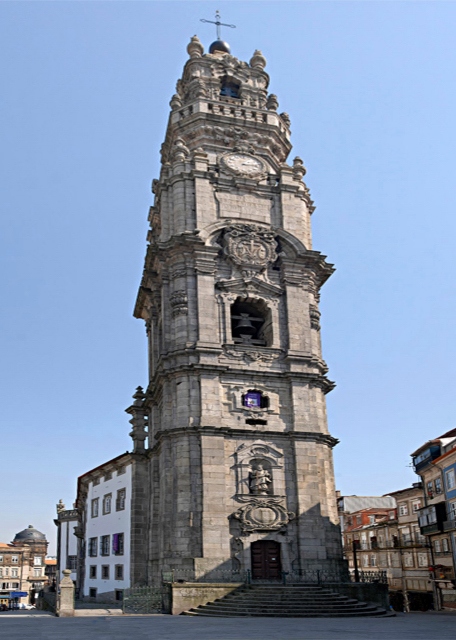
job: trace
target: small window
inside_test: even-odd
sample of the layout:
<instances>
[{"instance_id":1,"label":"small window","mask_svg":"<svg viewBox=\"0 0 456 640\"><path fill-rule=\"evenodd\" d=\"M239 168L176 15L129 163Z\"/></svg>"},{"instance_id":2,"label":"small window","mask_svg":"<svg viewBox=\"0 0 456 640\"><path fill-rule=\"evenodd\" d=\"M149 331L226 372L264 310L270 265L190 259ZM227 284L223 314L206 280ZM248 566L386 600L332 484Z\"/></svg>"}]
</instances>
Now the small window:
<instances>
[{"instance_id":1,"label":"small window","mask_svg":"<svg viewBox=\"0 0 456 640\"><path fill-rule=\"evenodd\" d=\"M449 518L452 520L456 520L456 501L449 504L450 508Z\"/></svg>"},{"instance_id":2,"label":"small window","mask_svg":"<svg viewBox=\"0 0 456 640\"><path fill-rule=\"evenodd\" d=\"M444 552L448 552L449 550L449 546L448 539L446 538L444 538L441 540L442 544L442 551Z\"/></svg>"},{"instance_id":3,"label":"small window","mask_svg":"<svg viewBox=\"0 0 456 640\"><path fill-rule=\"evenodd\" d=\"M111 508L112 496L111 492L103 497L103 515L107 515L107 514L111 513Z\"/></svg>"},{"instance_id":4,"label":"small window","mask_svg":"<svg viewBox=\"0 0 456 640\"><path fill-rule=\"evenodd\" d=\"M105 535L100 538L100 555L103 556L109 556L110 554L110 535Z\"/></svg>"},{"instance_id":5,"label":"small window","mask_svg":"<svg viewBox=\"0 0 456 640\"><path fill-rule=\"evenodd\" d=\"M370 565L371 567L375 567L376 565L376 557L375 555L371 555L370 560L371 560Z\"/></svg>"},{"instance_id":6,"label":"small window","mask_svg":"<svg viewBox=\"0 0 456 640\"><path fill-rule=\"evenodd\" d=\"M34 559L34 565L37 566L42 566L42 557L40 556L35 556Z\"/></svg>"},{"instance_id":7,"label":"small window","mask_svg":"<svg viewBox=\"0 0 456 640\"><path fill-rule=\"evenodd\" d=\"M405 503L403 503L399 505L399 515L402 516L407 516L408 514L408 505Z\"/></svg>"},{"instance_id":8,"label":"small window","mask_svg":"<svg viewBox=\"0 0 456 640\"><path fill-rule=\"evenodd\" d=\"M5 576L9 576L9 568L7 567L5 567Z\"/></svg>"},{"instance_id":9,"label":"small window","mask_svg":"<svg viewBox=\"0 0 456 640\"><path fill-rule=\"evenodd\" d=\"M441 541L439 540L435 540L434 543L434 549L436 553L440 553L441 551Z\"/></svg>"},{"instance_id":10,"label":"small window","mask_svg":"<svg viewBox=\"0 0 456 640\"><path fill-rule=\"evenodd\" d=\"M19 577L19 570L16 568L12 568L11 573L11 577L15 577L15 578ZM41 575L41 571L42 570L37 569L39 570L34 570L40 572L38 575Z\"/></svg>"},{"instance_id":11,"label":"small window","mask_svg":"<svg viewBox=\"0 0 456 640\"><path fill-rule=\"evenodd\" d=\"M112 472L109 472L105 474L104 479L105 482L111 480L112 478Z\"/></svg>"},{"instance_id":12,"label":"small window","mask_svg":"<svg viewBox=\"0 0 456 640\"><path fill-rule=\"evenodd\" d=\"M441 494L442 492L442 485L441 478L439 477L435 479L435 490L436 494Z\"/></svg>"},{"instance_id":13,"label":"small window","mask_svg":"<svg viewBox=\"0 0 456 640\"><path fill-rule=\"evenodd\" d=\"M116 533L118 534L113 534L113 554L118 556L120 555L124 555L124 533Z\"/></svg>"},{"instance_id":14,"label":"small window","mask_svg":"<svg viewBox=\"0 0 456 640\"><path fill-rule=\"evenodd\" d=\"M419 501L417 501L412 504L413 512L417 512L421 507L421 502Z\"/></svg>"},{"instance_id":15,"label":"small window","mask_svg":"<svg viewBox=\"0 0 456 640\"><path fill-rule=\"evenodd\" d=\"M97 589L95 588L90 588L89 591L89 597L94 598L98 597L97 596Z\"/></svg>"},{"instance_id":16,"label":"small window","mask_svg":"<svg viewBox=\"0 0 456 640\"><path fill-rule=\"evenodd\" d=\"M420 567L424 567L428 565L427 556L426 554L420 553L418 555L418 564Z\"/></svg>"},{"instance_id":17,"label":"small window","mask_svg":"<svg viewBox=\"0 0 456 640\"><path fill-rule=\"evenodd\" d=\"M123 580L124 578L124 565L120 564L116 565L115 566L115 579L118 580Z\"/></svg>"},{"instance_id":18,"label":"small window","mask_svg":"<svg viewBox=\"0 0 456 640\"><path fill-rule=\"evenodd\" d=\"M93 518L98 517L99 511L99 499L97 498L91 500L91 517Z\"/></svg>"},{"instance_id":19,"label":"small window","mask_svg":"<svg viewBox=\"0 0 456 640\"><path fill-rule=\"evenodd\" d=\"M368 555L363 555L362 560L362 564L364 567L368 567L369 565L369 559Z\"/></svg>"},{"instance_id":20,"label":"small window","mask_svg":"<svg viewBox=\"0 0 456 640\"><path fill-rule=\"evenodd\" d=\"M394 511L390 511L389 514L389 519L391 520L395 519L395 513Z\"/></svg>"},{"instance_id":21,"label":"small window","mask_svg":"<svg viewBox=\"0 0 456 640\"><path fill-rule=\"evenodd\" d=\"M232 81L225 79L222 83L220 94L221 96L225 96L235 98L239 98L240 85Z\"/></svg>"},{"instance_id":22,"label":"small window","mask_svg":"<svg viewBox=\"0 0 456 640\"><path fill-rule=\"evenodd\" d=\"M13 564L17 564L18 562L18 556L16 555L14 555L11 557L11 561ZM41 564L41 558L39 557L35 557L34 562L35 566L37 564ZM39 560L39 562L36 561Z\"/></svg>"},{"instance_id":23,"label":"small window","mask_svg":"<svg viewBox=\"0 0 456 640\"><path fill-rule=\"evenodd\" d=\"M94 479L92 484L94 485L92 486L96 486L100 484L100 478L98 477Z\"/></svg>"},{"instance_id":24,"label":"small window","mask_svg":"<svg viewBox=\"0 0 456 640\"><path fill-rule=\"evenodd\" d=\"M118 476L122 475L126 473L126 468L124 465L117 470L117 476Z\"/></svg>"},{"instance_id":25,"label":"small window","mask_svg":"<svg viewBox=\"0 0 456 640\"><path fill-rule=\"evenodd\" d=\"M0 555L0 563L4 562L3 561L3 555Z\"/></svg>"},{"instance_id":26,"label":"small window","mask_svg":"<svg viewBox=\"0 0 456 640\"><path fill-rule=\"evenodd\" d=\"M105 580L109 579L109 565L102 565L101 570L101 577L104 581Z\"/></svg>"},{"instance_id":27,"label":"small window","mask_svg":"<svg viewBox=\"0 0 456 640\"><path fill-rule=\"evenodd\" d=\"M450 469L450 470L446 472L446 480L447 490L451 490L455 488L456 484L455 473L454 469Z\"/></svg>"},{"instance_id":28,"label":"small window","mask_svg":"<svg viewBox=\"0 0 456 640\"><path fill-rule=\"evenodd\" d=\"M126 490L127 489L123 488L117 491L116 504L116 511L120 511L125 509L126 495Z\"/></svg>"},{"instance_id":29,"label":"small window","mask_svg":"<svg viewBox=\"0 0 456 640\"><path fill-rule=\"evenodd\" d=\"M404 555L404 566L407 567L414 567L413 556L411 553L407 553L405 554Z\"/></svg>"},{"instance_id":30,"label":"small window","mask_svg":"<svg viewBox=\"0 0 456 640\"><path fill-rule=\"evenodd\" d=\"M4 568L0 567L0 578L4 577L3 576L3 569Z\"/></svg>"},{"instance_id":31,"label":"small window","mask_svg":"<svg viewBox=\"0 0 456 640\"><path fill-rule=\"evenodd\" d=\"M88 553L89 557L96 557L97 555L98 537L94 537L89 539L89 548Z\"/></svg>"},{"instance_id":32,"label":"small window","mask_svg":"<svg viewBox=\"0 0 456 640\"><path fill-rule=\"evenodd\" d=\"M433 482L432 480L427 482L427 492L428 496L432 498L433 496L434 487L433 486Z\"/></svg>"},{"instance_id":33,"label":"small window","mask_svg":"<svg viewBox=\"0 0 456 640\"><path fill-rule=\"evenodd\" d=\"M96 565L92 565L90 566L89 575L90 579L96 579L97 577L97 567Z\"/></svg>"},{"instance_id":34,"label":"small window","mask_svg":"<svg viewBox=\"0 0 456 640\"><path fill-rule=\"evenodd\" d=\"M357 525L360 525L362 522L362 518L359 514L357 517L356 515L356 521Z\"/></svg>"},{"instance_id":35,"label":"small window","mask_svg":"<svg viewBox=\"0 0 456 640\"><path fill-rule=\"evenodd\" d=\"M250 390L242 396L242 403L244 407L249 408L256 408L260 409L269 408L269 400L268 396L264 395L263 392L255 389Z\"/></svg>"},{"instance_id":36,"label":"small window","mask_svg":"<svg viewBox=\"0 0 456 640\"><path fill-rule=\"evenodd\" d=\"M42 570L39 568L35 568L34 571L34 577L41 577L42 573Z\"/></svg>"}]
</instances>

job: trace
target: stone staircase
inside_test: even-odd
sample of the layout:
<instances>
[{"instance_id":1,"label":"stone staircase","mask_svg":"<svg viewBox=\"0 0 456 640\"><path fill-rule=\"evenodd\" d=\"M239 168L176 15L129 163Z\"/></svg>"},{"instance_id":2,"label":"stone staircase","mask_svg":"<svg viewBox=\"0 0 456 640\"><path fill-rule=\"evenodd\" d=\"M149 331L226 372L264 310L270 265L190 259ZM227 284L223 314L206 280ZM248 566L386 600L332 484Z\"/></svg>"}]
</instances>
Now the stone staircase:
<instances>
[{"instance_id":1,"label":"stone staircase","mask_svg":"<svg viewBox=\"0 0 456 640\"><path fill-rule=\"evenodd\" d=\"M343 596L327 588L310 585L245 585L234 592L222 598L182 613L181 615L220 617L336 617L388 617L394 614L380 607Z\"/></svg>"}]
</instances>

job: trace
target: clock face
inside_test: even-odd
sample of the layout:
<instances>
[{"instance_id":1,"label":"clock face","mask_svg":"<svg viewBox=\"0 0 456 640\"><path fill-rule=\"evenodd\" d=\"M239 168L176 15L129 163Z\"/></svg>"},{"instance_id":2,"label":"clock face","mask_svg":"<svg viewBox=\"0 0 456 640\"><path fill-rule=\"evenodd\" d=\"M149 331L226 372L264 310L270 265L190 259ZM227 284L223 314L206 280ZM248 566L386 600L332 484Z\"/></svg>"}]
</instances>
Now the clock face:
<instances>
[{"instance_id":1,"label":"clock face","mask_svg":"<svg viewBox=\"0 0 456 640\"><path fill-rule=\"evenodd\" d=\"M243 175L247 177L257 177L265 173L266 168L263 161L249 154L241 153L234 153L224 156L221 160L225 168L236 175Z\"/></svg>"}]
</instances>

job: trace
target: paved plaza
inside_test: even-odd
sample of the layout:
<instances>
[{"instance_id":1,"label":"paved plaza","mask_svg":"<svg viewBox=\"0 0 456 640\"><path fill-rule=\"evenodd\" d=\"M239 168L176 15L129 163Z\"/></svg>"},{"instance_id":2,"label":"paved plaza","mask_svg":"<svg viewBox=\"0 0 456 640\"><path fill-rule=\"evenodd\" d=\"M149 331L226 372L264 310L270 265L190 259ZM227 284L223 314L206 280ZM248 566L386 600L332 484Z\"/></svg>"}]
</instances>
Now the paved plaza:
<instances>
[{"instance_id":1,"label":"paved plaza","mask_svg":"<svg viewBox=\"0 0 456 640\"><path fill-rule=\"evenodd\" d=\"M454 639L456 635L456 612L398 614L395 618L375 619L296 619L264 618L250 619L234 618L214 619L164 615L79 618L58 618L39 612L28 614L21 612L17 614L0 614L0 640L195 640L370 640L407 640Z\"/></svg>"}]
</instances>

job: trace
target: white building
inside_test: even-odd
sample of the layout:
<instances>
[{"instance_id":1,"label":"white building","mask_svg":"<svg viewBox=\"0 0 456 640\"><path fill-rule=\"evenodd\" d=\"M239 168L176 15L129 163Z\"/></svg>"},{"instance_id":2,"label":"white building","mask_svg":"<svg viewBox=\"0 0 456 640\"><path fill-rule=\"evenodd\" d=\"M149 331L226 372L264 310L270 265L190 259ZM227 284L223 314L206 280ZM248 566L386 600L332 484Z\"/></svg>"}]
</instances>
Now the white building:
<instances>
[{"instance_id":1,"label":"white building","mask_svg":"<svg viewBox=\"0 0 456 640\"><path fill-rule=\"evenodd\" d=\"M132 462L130 454L126 453L86 473L78 478L78 491L76 507L73 511L60 511L56 523L59 527L58 546L59 575L65 567L75 571L70 575L76 583L78 597L103 601L122 600L122 591L130 586L131 497L132 493Z\"/></svg>"}]
</instances>

